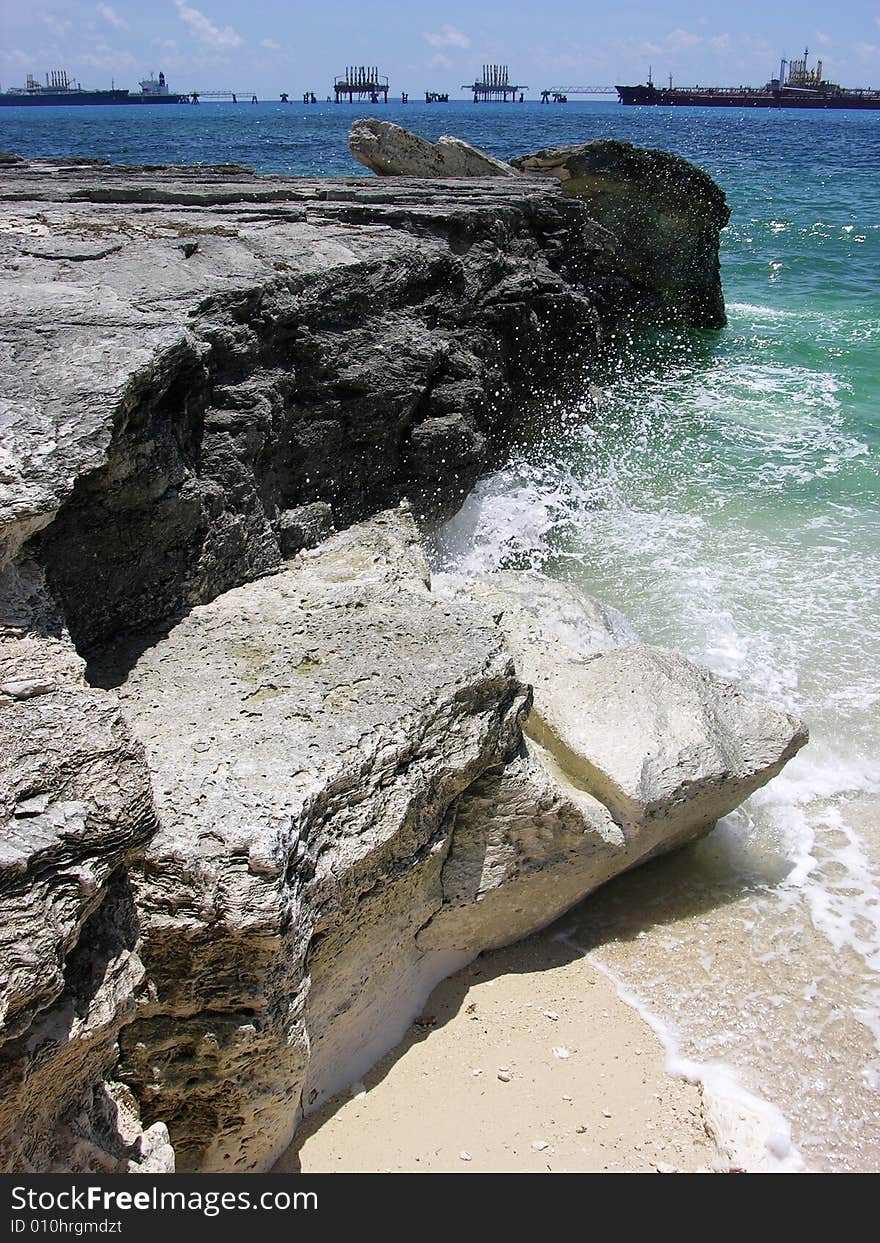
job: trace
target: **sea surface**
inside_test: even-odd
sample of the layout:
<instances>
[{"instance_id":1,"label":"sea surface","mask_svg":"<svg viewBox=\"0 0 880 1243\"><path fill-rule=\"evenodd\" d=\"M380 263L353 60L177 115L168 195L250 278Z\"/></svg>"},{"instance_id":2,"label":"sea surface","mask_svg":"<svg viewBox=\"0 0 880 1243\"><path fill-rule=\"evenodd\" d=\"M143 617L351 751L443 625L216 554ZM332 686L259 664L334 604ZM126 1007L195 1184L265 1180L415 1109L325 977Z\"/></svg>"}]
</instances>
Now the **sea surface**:
<instances>
[{"instance_id":1,"label":"sea surface","mask_svg":"<svg viewBox=\"0 0 880 1243\"><path fill-rule=\"evenodd\" d=\"M782 774L700 843L615 881L568 918L563 928L650 1018L683 1067L698 1064L741 1088L743 1101L767 1101L776 1128L767 1159L782 1169L867 1170L880 1168L880 600L880 113L635 108L572 101L567 105L261 105L1 110L0 148L28 155L74 154L126 162L243 162L265 171L315 175L362 172L347 152L347 128L355 115L385 115L431 138L450 132L504 157L554 144L611 136L680 153L708 171L726 191L733 213L721 245L729 324L719 332L643 333L595 366L544 437L525 439L505 467L485 479L437 541L437 569L458 574L505 566L532 566L576 584L622 610L646 642L674 647L810 723L812 742ZM597 415L587 385L602 390Z\"/></svg>"}]
</instances>

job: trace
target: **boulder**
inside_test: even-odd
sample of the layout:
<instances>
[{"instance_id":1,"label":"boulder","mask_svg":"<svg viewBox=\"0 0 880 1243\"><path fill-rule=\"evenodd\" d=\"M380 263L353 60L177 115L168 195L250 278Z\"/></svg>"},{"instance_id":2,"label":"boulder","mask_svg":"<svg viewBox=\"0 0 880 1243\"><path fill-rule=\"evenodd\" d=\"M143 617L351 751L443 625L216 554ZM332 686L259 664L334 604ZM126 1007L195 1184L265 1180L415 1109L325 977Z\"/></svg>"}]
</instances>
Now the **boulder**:
<instances>
[{"instance_id":1,"label":"boulder","mask_svg":"<svg viewBox=\"0 0 880 1243\"><path fill-rule=\"evenodd\" d=\"M147 1123L166 1122L181 1169L265 1169L285 1150L302 1114L359 1076L399 1039L436 982L487 947L504 944L544 926L598 885L654 853L705 831L712 819L769 777L796 747L778 715L752 705L685 661L673 662L664 685L641 674L644 647L612 647L634 637L619 614L538 576L493 575L450 596L433 594L413 517L404 508L347 529L290 562L282 572L200 605L137 658L119 696L148 755L162 825L133 876L150 987L134 1022L123 1030L117 1077L133 1090ZM651 778L639 807L616 792L631 778L627 763L640 747L641 772ZM624 702L607 702L599 675L604 660L631 657L618 673ZM649 704L662 692L652 724L640 726L649 707L629 689L631 680ZM534 681L537 705L521 732L532 696L524 681ZM693 737L706 733L703 758L694 755ZM665 764L654 774L653 752L662 745Z\"/></svg>"},{"instance_id":2,"label":"boulder","mask_svg":"<svg viewBox=\"0 0 880 1243\"><path fill-rule=\"evenodd\" d=\"M718 241L731 213L723 192L708 174L678 156L661 150L639 148L622 141L601 139L578 145L553 147L513 159L512 164L525 174L558 179L564 193L587 203L592 218L610 232L616 242L612 261L618 288L607 290L612 301L668 322L681 321L705 328L722 327L726 321L720 277ZM610 272L603 257L597 256L597 269Z\"/></svg>"},{"instance_id":3,"label":"boulder","mask_svg":"<svg viewBox=\"0 0 880 1243\"><path fill-rule=\"evenodd\" d=\"M673 654L642 646L617 612L539 575L494 574L432 592L421 540L409 509L401 507L344 530L290 560L280 571L194 608L167 631L113 654L102 671L117 697L82 684L82 664L63 637L27 635L0 647L0 729L5 730L7 835L0 871L5 978L0 1148L5 1169L266 1170L289 1144L301 1116L360 1075L400 1038L435 984L479 953L540 929L612 876L703 831L780 767L806 738L797 722L750 703L736 689Z\"/></svg>"},{"instance_id":4,"label":"boulder","mask_svg":"<svg viewBox=\"0 0 880 1243\"><path fill-rule=\"evenodd\" d=\"M674 653L633 643L635 636L620 615L562 583L552 583L541 576L500 573L454 584L457 594L487 603L515 658L519 675L533 687L534 698L519 757L485 774L466 791L450 813L451 846L442 874L443 906L418 934L422 948L455 949L476 944L499 946L551 921L604 882L645 860L701 836L756 789L770 780L807 741L807 730L797 719L755 703L730 683Z\"/></svg>"},{"instance_id":5,"label":"boulder","mask_svg":"<svg viewBox=\"0 0 880 1243\"><path fill-rule=\"evenodd\" d=\"M512 166L454 137L442 135L435 144L393 123L372 118L355 120L350 131L349 144L352 155L362 164L381 176L402 176L420 178L474 178L497 177L514 178L519 175Z\"/></svg>"},{"instance_id":6,"label":"boulder","mask_svg":"<svg viewBox=\"0 0 880 1243\"><path fill-rule=\"evenodd\" d=\"M144 940L142 954L152 985L136 1020L122 1035L118 1078L133 1089L148 1122L166 1121L181 1169L266 1169L288 1144L302 1111L356 1077L401 1037L433 985L475 953L423 950L415 943L418 930L441 905L440 875L447 844L447 811L466 788L519 745L521 719L529 700L500 636L485 612L432 596L413 518L398 510L342 532L273 575L199 606L138 658L118 695L147 752L161 824L133 881Z\"/></svg>"},{"instance_id":7,"label":"boulder","mask_svg":"<svg viewBox=\"0 0 880 1243\"><path fill-rule=\"evenodd\" d=\"M305 549L314 547L331 534L334 529L332 507L324 502L315 502L286 510L280 515L276 529L280 553L286 559Z\"/></svg>"},{"instance_id":8,"label":"boulder","mask_svg":"<svg viewBox=\"0 0 880 1243\"><path fill-rule=\"evenodd\" d=\"M590 656L616 647L638 642L638 636L625 616L616 609L564 582L534 571L496 571L475 576L445 575L442 589L453 598L470 600L491 612L519 666L528 669L530 679L538 684L543 680L541 661L548 662L548 678L567 662L578 664Z\"/></svg>"},{"instance_id":9,"label":"boulder","mask_svg":"<svg viewBox=\"0 0 880 1243\"><path fill-rule=\"evenodd\" d=\"M550 755L567 781L597 797L624 828L642 831L649 823L662 821L673 842L680 836L703 831L773 777L808 740L807 727L794 717L755 702L731 682L673 652L642 644L622 614L571 586L536 573L498 573L447 581L446 591L488 607L514 657L518 673L533 689L533 704L524 732Z\"/></svg>"},{"instance_id":10,"label":"boulder","mask_svg":"<svg viewBox=\"0 0 880 1243\"><path fill-rule=\"evenodd\" d=\"M450 817L451 846L441 875L443 904L419 932L418 943L424 949L467 950L476 945L491 949L517 940L553 921L594 889L629 866L626 836L599 800L556 775L552 757L530 742L509 764L490 771L473 784L458 801Z\"/></svg>"},{"instance_id":11,"label":"boulder","mask_svg":"<svg viewBox=\"0 0 880 1243\"><path fill-rule=\"evenodd\" d=\"M623 827L634 832L662 822L668 846L703 831L774 777L808 740L807 728L797 719L754 702L732 683L696 665L677 653L639 644L602 653L576 665L569 661L553 670L544 662L536 661L535 704L526 727L528 735L553 754L568 780L593 792ZM529 661L520 662L521 677L530 682Z\"/></svg>"},{"instance_id":12,"label":"boulder","mask_svg":"<svg viewBox=\"0 0 880 1243\"><path fill-rule=\"evenodd\" d=\"M495 453L495 433L508 424L522 368L550 375L557 355L596 352L601 334L592 294L576 278L583 247L584 206L563 196L554 183L492 177L455 181L260 177L238 166L146 169L22 161L0 169L0 299L7 335L0 380L0 566L16 576L28 560L44 571L56 606L80 651L92 656L128 629L149 627L264 573L327 533L328 509L337 530L407 498L435 516L455 507ZM199 243L187 259L181 242Z\"/></svg>"}]
</instances>

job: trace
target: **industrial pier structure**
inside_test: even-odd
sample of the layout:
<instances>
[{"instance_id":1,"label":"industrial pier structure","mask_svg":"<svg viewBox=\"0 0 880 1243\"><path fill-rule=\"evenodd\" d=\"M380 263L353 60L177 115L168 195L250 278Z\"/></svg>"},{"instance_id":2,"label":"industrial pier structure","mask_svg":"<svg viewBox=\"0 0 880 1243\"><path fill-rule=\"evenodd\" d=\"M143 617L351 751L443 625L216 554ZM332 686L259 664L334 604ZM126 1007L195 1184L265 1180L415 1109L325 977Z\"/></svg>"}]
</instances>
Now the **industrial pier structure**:
<instances>
[{"instance_id":1,"label":"industrial pier structure","mask_svg":"<svg viewBox=\"0 0 880 1243\"><path fill-rule=\"evenodd\" d=\"M355 96L360 100L367 97L371 103L378 103L381 95L386 105L388 101L389 83L387 76L380 75L378 68L374 66L348 66L343 75L334 79L335 102L339 103L347 94L349 103L353 103Z\"/></svg>"},{"instance_id":2,"label":"industrial pier structure","mask_svg":"<svg viewBox=\"0 0 880 1243\"><path fill-rule=\"evenodd\" d=\"M508 65L486 64L482 66L483 74L482 79L469 84L463 84L461 89L473 92L474 102L500 100L506 103L509 95L511 101L523 102L523 92L529 89L527 85L512 84L509 79L509 69Z\"/></svg>"}]
</instances>

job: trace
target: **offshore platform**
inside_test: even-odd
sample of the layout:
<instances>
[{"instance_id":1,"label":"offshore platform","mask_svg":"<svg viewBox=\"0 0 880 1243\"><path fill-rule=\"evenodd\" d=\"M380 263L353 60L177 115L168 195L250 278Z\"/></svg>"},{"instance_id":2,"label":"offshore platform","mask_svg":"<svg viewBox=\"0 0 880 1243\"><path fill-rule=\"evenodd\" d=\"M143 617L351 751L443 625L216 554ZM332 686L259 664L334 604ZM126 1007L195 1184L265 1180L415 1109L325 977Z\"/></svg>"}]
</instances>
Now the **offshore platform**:
<instances>
[{"instance_id":1,"label":"offshore platform","mask_svg":"<svg viewBox=\"0 0 880 1243\"><path fill-rule=\"evenodd\" d=\"M482 79L469 84L463 84L461 89L473 92L474 102L500 100L506 104L509 95L511 101L523 102L524 98L523 92L529 89L527 85L512 84L509 79L509 69L508 65L486 64L482 68L483 74Z\"/></svg>"},{"instance_id":2,"label":"offshore platform","mask_svg":"<svg viewBox=\"0 0 880 1243\"><path fill-rule=\"evenodd\" d=\"M386 105L388 101L389 82L387 76L380 75L378 68L374 66L350 66L345 69L344 75L338 76L334 79L335 102L338 103L347 95L350 104L356 96L359 101L365 97L372 103L378 103L381 95Z\"/></svg>"}]
</instances>

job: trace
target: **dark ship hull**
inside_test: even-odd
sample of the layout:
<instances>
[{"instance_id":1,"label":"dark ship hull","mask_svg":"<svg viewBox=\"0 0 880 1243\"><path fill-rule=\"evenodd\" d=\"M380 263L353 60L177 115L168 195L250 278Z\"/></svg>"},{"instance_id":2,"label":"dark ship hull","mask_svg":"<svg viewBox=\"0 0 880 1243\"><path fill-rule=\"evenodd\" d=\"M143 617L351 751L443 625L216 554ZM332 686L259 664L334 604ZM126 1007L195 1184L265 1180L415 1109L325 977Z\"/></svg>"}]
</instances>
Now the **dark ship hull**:
<instances>
[{"instance_id":1,"label":"dark ship hull","mask_svg":"<svg viewBox=\"0 0 880 1243\"><path fill-rule=\"evenodd\" d=\"M658 88L650 84L635 86L615 86L620 102L626 105L642 105L704 107L769 108L837 109L880 110L880 91L838 89L834 91L813 90L750 88Z\"/></svg>"},{"instance_id":2,"label":"dark ship hull","mask_svg":"<svg viewBox=\"0 0 880 1243\"><path fill-rule=\"evenodd\" d=\"M81 90L25 92L8 92L0 93L0 106L28 107L33 106L71 106L165 104L181 104L190 102L189 96L172 94L150 96L130 93L123 89L115 90Z\"/></svg>"}]
</instances>

